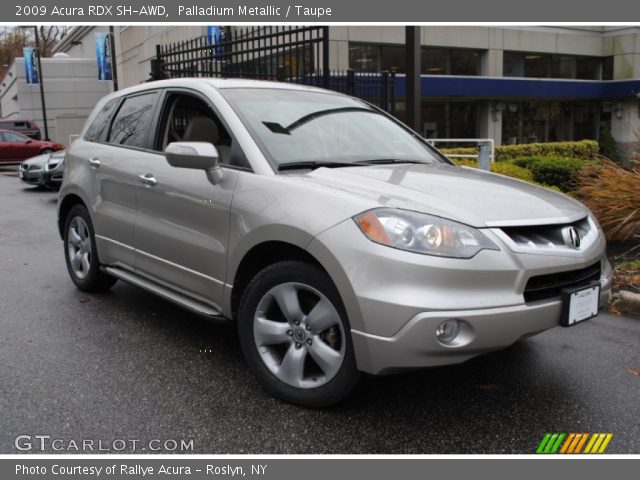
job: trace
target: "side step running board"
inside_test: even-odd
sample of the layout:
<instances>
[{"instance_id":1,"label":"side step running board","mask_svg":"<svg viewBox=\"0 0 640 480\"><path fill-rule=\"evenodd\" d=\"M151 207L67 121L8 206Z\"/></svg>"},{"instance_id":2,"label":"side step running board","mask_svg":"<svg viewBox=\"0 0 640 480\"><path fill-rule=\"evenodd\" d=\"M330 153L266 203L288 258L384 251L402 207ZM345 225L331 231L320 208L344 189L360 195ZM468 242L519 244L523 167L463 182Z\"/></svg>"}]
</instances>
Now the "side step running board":
<instances>
[{"instance_id":1,"label":"side step running board","mask_svg":"<svg viewBox=\"0 0 640 480\"><path fill-rule=\"evenodd\" d=\"M188 297L180 293L165 287L133 273L118 268L110 267L104 267L104 271L109 274L128 283L142 288L179 305L189 310L211 318L218 318L222 317L222 313L213 307L194 299Z\"/></svg>"}]
</instances>

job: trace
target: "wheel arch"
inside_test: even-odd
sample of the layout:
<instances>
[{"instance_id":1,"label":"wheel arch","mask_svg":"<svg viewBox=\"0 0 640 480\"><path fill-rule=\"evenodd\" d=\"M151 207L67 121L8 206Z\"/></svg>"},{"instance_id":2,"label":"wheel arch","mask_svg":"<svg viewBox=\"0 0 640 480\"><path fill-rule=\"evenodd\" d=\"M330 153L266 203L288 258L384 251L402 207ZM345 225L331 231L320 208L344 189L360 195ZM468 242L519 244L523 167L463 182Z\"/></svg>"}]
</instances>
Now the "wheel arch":
<instances>
[{"instance_id":1,"label":"wheel arch","mask_svg":"<svg viewBox=\"0 0 640 480\"><path fill-rule=\"evenodd\" d=\"M235 319L239 306L240 300L245 289L248 285L253 277L260 271L268 266L281 261L290 260L297 260L314 265L322 269L331 279L331 276L320 262L313 255L303 248L293 243L281 240L269 240L255 245L246 252L235 270L231 292L230 301L230 309L231 317Z\"/></svg>"},{"instance_id":2,"label":"wheel arch","mask_svg":"<svg viewBox=\"0 0 640 480\"><path fill-rule=\"evenodd\" d=\"M67 215L73 206L80 204L87 208L86 204L81 197L74 193L69 193L62 198L59 203L58 212L58 230L61 238L64 238L64 227Z\"/></svg>"}]
</instances>

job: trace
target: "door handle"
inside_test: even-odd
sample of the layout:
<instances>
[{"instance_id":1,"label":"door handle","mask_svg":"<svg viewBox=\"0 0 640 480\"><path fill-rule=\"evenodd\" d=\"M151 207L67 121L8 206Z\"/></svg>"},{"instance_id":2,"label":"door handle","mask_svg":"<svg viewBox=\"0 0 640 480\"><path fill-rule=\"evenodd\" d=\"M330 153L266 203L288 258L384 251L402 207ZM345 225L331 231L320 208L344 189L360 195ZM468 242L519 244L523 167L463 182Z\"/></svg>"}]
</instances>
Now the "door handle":
<instances>
[{"instance_id":1,"label":"door handle","mask_svg":"<svg viewBox=\"0 0 640 480\"><path fill-rule=\"evenodd\" d=\"M141 174L139 175L138 176L139 180L146 185L150 186L154 186L158 183L157 182L156 178L151 174Z\"/></svg>"},{"instance_id":2,"label":"door handle","mask_svg":"<svg viewBox=\"0 0 640 480\"><path fill-rule=\"evenodd\" d=\"M88 161L89 165L96 168L100 167L101 163L99 159L97 158L90 158Z\"/></svg>"}]
</instances>

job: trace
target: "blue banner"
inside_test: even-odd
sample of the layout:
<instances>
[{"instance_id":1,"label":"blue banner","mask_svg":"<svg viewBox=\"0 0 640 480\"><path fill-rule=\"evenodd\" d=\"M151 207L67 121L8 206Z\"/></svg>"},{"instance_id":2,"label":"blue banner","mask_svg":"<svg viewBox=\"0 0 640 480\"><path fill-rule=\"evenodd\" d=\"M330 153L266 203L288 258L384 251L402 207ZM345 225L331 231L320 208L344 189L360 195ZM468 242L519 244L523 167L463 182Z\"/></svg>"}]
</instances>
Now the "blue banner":
<instances>
[{"instance_id":1,"label":"blue banner","mask_svg":"<svg viewBox=\"0 0 640 480\"><path fill-rule=\"evenodd\" d=\"M97 64L98 68L98 80L112 80L111 51L111 41L110 34L105 32L96 32L95 35Z\"/></svg>"},{"instance_id":2,"label":"blue banner","mask_svg":"<svg viewBox=\"0 0 640 480\"><path fill-rule=\"evenodd\" d=\"M39 84L39 77L37 55L37 50L32 47L23 47L23 57L25 70L26 84Z\"/></svg>"},{"instance_id":3,"label":"blue banner","mask_svg":"<svg viewBox=\"0 0 640 480\"><path fill-rule=\"evenodd\" d=\"M223 53L223 49L221 44L225 41L226 34L224 27L218 26L209 25L207 28L207 36L209 45L214 46L213 52L217 57Z\"/></svg>"}]
</instances>

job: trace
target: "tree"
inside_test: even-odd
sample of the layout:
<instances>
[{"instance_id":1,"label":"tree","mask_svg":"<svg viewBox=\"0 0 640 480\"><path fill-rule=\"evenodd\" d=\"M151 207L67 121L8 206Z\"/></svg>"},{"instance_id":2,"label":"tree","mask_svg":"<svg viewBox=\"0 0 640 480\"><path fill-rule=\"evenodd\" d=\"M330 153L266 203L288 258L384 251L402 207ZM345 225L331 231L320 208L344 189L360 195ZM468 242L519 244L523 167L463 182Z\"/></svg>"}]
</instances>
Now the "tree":
<instances>
[{"instance_id":1,"label":"tree","mask_svg":"<svg viewBox=\"0 0 640 480\"><path fill-rule=\"evenodd\" d=\"M0 30L0 80L3 79L9 67L16 57L23 56L23 47L35 47L35 37L33 28L27 27L6 27ZM71 27L65 26L50 25L37 27L39 36L41 52L42 57L48 57L52 55L55 44L66 35Z\"/></svg>"}]
</instances>

